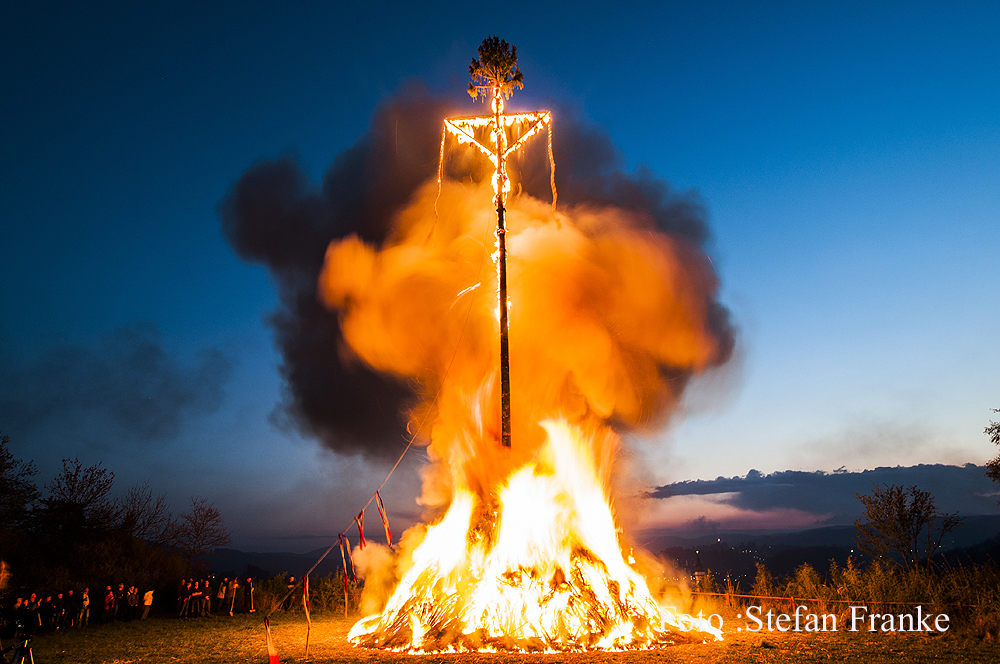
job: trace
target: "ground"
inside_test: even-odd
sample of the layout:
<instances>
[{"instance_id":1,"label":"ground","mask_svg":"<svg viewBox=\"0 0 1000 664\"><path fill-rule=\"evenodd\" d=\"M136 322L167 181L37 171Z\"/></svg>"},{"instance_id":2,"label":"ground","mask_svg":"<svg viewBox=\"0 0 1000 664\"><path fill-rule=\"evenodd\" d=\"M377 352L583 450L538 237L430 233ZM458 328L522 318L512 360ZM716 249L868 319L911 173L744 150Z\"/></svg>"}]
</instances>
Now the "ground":
<instances>
[{"instance_id":1,"label":"ground","mask_svg":"<svg viewBox=\"0 0 1000 664\"><path fill-rule=\"evenodd\" d=\"M276 614L272 620L272 631L281 662L337 663L341 662L447 664L527 662L540 664L641 663L743 664L821 662L832 661L870 664L916 662L1000 662L1000 647L995 640L983 640L954 633L940 636L906 635L891 636L843 633L814 635L796 634L727 634L724 642L675 646L656 651L637 652L534 655L493 654L406 655L353 648L345 639L351 623L328 615L316 616L311 630L309 656L305 655L305 620L302 614ZM262 618L243 615L231 618L227 616L190 620L162 618L40 635L32 643L35 661L41 664L203 664L239 662L268 662Z\"/></svg>"}]
</instances>

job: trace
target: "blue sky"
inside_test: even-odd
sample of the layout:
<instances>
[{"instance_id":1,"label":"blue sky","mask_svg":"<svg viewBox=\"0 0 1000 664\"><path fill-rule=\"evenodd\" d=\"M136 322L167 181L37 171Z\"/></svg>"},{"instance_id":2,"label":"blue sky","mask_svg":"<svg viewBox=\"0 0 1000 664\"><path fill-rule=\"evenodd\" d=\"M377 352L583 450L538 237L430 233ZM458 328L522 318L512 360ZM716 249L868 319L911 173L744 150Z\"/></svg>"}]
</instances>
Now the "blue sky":
<instances>
[{"instance_id":1,"label":"blue sky","mask_svg":"<svg viewBox=\"0 0 1000 664\"><path fill-rule=\"evenodd\" d=\"M292 152L314 179L363 134L377 105L413 79L462 103L469 59L484 36L495 33L517 46L526 89L514 99L519 107L565 106L608 133L628 171L642 165L701 198L715 237L709 249L739 331L737 359L690 390L683 412L667 430L638 445L651 485L762 472L985 461L996 454L981 431L1000 402L1000 259L1000 12L992 3L763 3L510 4L486 11L461 3L427 9L410 3L14 3L0 9L1 124L4 148L0 153L0 361L22 382L63 356L52 349L114 349L123 337L159 350L181 396L153 429L115 420L109 409L74 403L69 390L51 398L51 419L7 412L0 430L12 436L15 453L37 461L45 482L65 455L106 464L124 484L149 479L179 507L188 493L204 494L222 507L246 547L280 536L335 533L384 469L365 460L338 458L268 420L282 388L267 318L277 301L266 270L240 262L222 237L216 206L243 172L257 161ZM415 467L410 463L386 500L401 518L414 515ZM225 355L225 370L216 374L218 404L194 388L212 348Z\"/></svg>"}]
</instances>

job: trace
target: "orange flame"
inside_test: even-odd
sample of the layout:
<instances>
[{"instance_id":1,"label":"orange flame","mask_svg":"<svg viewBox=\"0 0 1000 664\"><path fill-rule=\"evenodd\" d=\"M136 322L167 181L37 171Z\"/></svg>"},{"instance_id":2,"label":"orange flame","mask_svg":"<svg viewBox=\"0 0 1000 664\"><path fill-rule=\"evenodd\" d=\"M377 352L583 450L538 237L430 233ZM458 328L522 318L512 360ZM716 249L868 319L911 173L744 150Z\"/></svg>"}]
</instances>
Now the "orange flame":
<instances>
[{"instance_id":1,"label":"orange flame","mask_svg":"<svg viewBox=\"0 0 1000 664\"><path fill-rule=\"evenodd\" d=\"M431 421L422 504L444 516L433 526L406 533L398 560L399 582L382 611L359 622L350 634L355 643L415 651L514 649L550 650L645 647L678 638L670 614L661 612L641 575L623 560L608 488L620 440L606 424L612 420L636 427L656 424L675 403L687 377L717 361L721 348L710 327L709 310L717 284L706 258L686 243L654 231L650 220L615 209L577 208L551 222L551 206L523 194L508 208L508 232L513 448L500 447L497 323L493 315L495 299L478 295L495 291L495 272L484 267L493 242L494 214L486 188L444 182L435 228L435 182L430 182L397 217L395 235L377 250L352 237L330 244L320 282L321 298L339 311L347 350L372 366L417 381L427 397L412 410L413 422ZM697 628L718 635L706 622Z\"/></svg>"}]
</instances>

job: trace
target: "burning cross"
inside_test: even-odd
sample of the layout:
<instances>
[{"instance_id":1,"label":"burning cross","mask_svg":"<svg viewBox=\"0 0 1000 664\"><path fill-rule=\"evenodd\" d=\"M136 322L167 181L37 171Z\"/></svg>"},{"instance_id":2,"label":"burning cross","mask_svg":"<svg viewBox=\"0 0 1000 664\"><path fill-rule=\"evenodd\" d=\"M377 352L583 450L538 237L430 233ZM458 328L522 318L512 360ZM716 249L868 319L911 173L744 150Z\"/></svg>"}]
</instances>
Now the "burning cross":
<instances>
[{"instance_id":1,"label":"burning cross","mask_svg":"<svg viewBox=\"0 0 1000 664\"><path fill-rule=\"evenodd\" d=\"M504 101L512 95L514 88L523 88L523 76L517 65L516 48L494 36L484 39L478 50L479 58L473 60L469 68L471 79L468 90L473 99L491 96L493 115L461 118L449 118L444 120L439 159L438 178L439 194L443 174L445 139L450 132L460 143L475 146L495 165L492 181L494 196L493 200L497 213L497 261L499 292L501 395L501 442L506 448L511 446L508 331L504 207L511 183L506 170L507 158L519 150L527 140L546 127L548 131L548 149L553 218L555 214L557 195L554 176L555 165L552 150L552 120L550 111L504 114ZM482 141L477 137L477 133L484 136Z\"/></svg>"}]
</instances>

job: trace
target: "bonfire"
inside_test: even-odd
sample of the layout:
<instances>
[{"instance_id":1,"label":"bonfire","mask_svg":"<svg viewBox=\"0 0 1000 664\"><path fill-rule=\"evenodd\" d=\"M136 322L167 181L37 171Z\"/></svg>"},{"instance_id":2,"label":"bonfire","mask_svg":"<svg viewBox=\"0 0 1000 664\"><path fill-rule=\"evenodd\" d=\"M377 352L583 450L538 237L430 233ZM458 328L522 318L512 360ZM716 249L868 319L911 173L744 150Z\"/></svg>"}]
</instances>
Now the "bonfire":
<instances>
[{"instance_id":1,"label":"bonfire","mask_svg":"<svg viewBox=\"0 0 1000 664\"><path fill-rule=\"evenodd\" d=\"M618 430L654 421L674 405L687 378L720 360L720 340L712 333L711 308L717 284L707 258L683 241L656 231L647 218L623 210L580 206L556 210L551 112L505 114L504 101L523 83L514 48L495 37L485 40L470 68L470 95L490 100L491 116L445 119L437 181L428 182L398 215L394 237L377 248L351 237L331 243L319 287L326 304L338 310L349 351L375 368L409 378L422 386L426 398L412 410L412 423L425 434L428 458L421 502L435 517L407 532L393 554L390 584L366 582L365 607L373 611L354 626L349 637L355 645L409 652L624 650L719 638L722 633L706 619L681 616L674 602L653 594L616 517L611 487L623 445ZM545 202L524 193L510 203L511 179L506 160L544 128L548 130L552 201ZM450 182L446 176L446 141L489 159L494 171L489 183ZM496 271L483 267L490 252Z\"/></svg>"}]
</instances>

